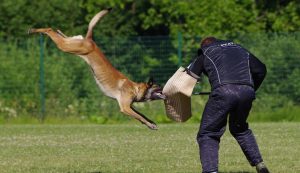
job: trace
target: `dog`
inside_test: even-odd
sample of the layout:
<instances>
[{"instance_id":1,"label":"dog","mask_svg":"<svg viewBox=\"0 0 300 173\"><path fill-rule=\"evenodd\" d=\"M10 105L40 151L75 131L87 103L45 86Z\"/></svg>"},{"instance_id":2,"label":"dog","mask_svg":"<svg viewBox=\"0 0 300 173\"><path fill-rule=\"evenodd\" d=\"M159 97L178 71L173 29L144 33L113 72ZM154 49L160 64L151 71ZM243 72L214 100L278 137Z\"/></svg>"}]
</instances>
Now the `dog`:
<instances>
[{"instance_id":1,"label":"dog","mask_svg":"<svg viewBox=\"0 0 300 173\"><path fill-rule=\"evenodd\" d=\"M52 40L61 51L77 55L83 59L90 67L95 80L98 86L103 92L107 96L117 100L121 112L134 118L144 124L151 129L155 130L158 129L156 124L141 113L134 109L133 102L142 102L154 100L165 99L166 97L162 93L162 88L158 85L154 83L152 78L146 83L137 83L130 80L123 74L113 67L111 63L107 59L102 51L97 47L96 43L92 40L93 33L93 29L97 22L104 16L111 11L111 8L100 11L92 19L89 24L87 33L85 38L81 36L68 37L59 30L55 31L51 28L42 28L36 29L32 28L28 30L28 34L39 33L45 34L51 38Z\"/></svg>"}]
</instances>

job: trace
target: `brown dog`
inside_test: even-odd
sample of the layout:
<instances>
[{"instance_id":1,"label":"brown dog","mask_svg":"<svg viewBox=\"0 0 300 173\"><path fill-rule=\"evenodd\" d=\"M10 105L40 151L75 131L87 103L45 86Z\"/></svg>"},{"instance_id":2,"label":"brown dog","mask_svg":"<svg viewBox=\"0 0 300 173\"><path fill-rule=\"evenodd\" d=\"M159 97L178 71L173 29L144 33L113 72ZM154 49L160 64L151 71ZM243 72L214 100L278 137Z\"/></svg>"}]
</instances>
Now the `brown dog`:
<instances>
[{"instance_id":1,"label":"brown dog","mask_svg":"<svg viewBox=\"0 0 300 173\"><path fill-rule=\"evenodd\" d=\"M107 9L101 11L93 17L89 24L88 31L86 37L84 38L81 36L67 37L60 30L55 31L50 28L31 29L27 32L30 34L33 33L43 33L48 35L55 43L60 50L73 54L77 55L83 59L91 67L94 77L99 88L103 91L106 96L116 99L118 101L121 112L130 116L138 120L142 123L146 125L151 129L157 129L156 124L145 116L137 111L132 107L132 102L141 102L160 99L165 99L165 97L162 93L162 89L157 85L154 84L151 78L148 83L136 83L130 80L120 72L114 68L105 56L92 39L92 32L94 27L99 20L111 10Z\"/></svg>"}]
</instances>

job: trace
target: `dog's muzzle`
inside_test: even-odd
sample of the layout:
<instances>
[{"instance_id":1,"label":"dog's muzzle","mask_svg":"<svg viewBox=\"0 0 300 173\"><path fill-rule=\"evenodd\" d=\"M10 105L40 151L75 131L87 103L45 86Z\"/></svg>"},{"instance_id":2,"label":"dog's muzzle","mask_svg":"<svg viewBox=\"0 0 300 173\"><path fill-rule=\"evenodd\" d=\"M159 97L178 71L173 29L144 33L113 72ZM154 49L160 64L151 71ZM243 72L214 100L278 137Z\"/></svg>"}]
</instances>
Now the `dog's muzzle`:
<instances>
[{"instance_id":1,"label":"dog's muzzle","mask_svg":"<svg viewBox=\"0 0 300 173\"><path fill-rule=\"evenodd\" d=\"M151 95L151 100L153 100L164 99L162 100L166 99L166 97L162 92L162 90L163 89L159 88L155 90L154 90Z\"/></svg>"}]
</instances>

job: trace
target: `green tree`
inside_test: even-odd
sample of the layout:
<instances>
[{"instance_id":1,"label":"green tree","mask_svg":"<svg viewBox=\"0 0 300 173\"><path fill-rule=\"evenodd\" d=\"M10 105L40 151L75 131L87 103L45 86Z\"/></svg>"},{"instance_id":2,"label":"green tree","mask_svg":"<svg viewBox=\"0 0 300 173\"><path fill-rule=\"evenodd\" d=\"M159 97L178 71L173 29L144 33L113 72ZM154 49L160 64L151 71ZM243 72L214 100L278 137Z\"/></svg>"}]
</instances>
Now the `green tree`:
<instances>
[{"instance_id":1,"label":"green tree","mask_svg":"<svg viewBox=\"0 0 300 173\"><path fill-rule=\"evenodd\" d=\"M259 17L262 22L263 20L265 31L278 32L280 32L299 31L300 25L300 6L299 2L296 1L298 0L274 0L270 1L266 0L256 0L257 10L258 8L259 13Z\"/></svg>"},{"instance_id":2,"label":"green tree","mask_svg":"<svg viewBox=\"0 0 300 173\"><path fill-rule=\"evenodd\" d=\"M0 37L11 39L17 39L26 37L27 31L29 28L36 27L51 27L55 28L60 29L67 34L81 34L83 30L86 30L87 24L84 18L84 8L81 8L82 0L78 0L74 2L73 0L53 0L49 1L43 0L39 1L21 0L0 0L0 20L2 24L0 26Z\"/></svg>"}]
</instances>

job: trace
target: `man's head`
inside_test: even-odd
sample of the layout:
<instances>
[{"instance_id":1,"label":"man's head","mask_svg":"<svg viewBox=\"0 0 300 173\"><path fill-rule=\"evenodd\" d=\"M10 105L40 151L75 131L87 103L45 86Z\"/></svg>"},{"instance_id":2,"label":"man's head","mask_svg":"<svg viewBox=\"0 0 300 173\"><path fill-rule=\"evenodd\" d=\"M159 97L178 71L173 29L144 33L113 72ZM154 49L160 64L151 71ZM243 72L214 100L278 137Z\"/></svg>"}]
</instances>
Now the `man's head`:
<instances>
[{"instance_id":1,"label":"man's head","mask_svg":"<svg viewBox=\"0 0 300 173\"><path fill-rule=\"evenodd\" d=\"M214 37L208 37L204 38L201 42L200 47L201 45L201 48L206 46L217 41L218 40Z\"/></svg>"}]
</instances>

